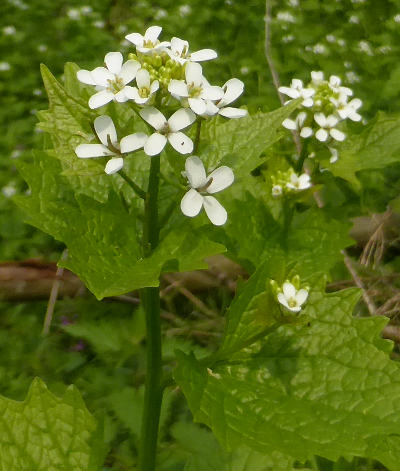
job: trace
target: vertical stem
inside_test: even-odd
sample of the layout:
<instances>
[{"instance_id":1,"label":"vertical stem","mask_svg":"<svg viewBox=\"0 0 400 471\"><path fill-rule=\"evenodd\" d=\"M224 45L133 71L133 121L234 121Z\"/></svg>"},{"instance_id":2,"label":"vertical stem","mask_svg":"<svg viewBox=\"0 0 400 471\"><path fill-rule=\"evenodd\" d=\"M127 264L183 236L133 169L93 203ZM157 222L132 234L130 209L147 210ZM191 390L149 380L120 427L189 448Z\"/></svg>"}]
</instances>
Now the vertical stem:
<instances>
[{"instance_id":1,"label":"vertical stem","mask_svg":"<svg viewBox=\"0 0 400 471\"><path fill-rule=\"evenodd\" d=\"M139 463L138 470L143 471L154 471L156 462L157 442L162 396L161 378L162 374L161 366L162 362L161 349L161 333L159 287L149 287L141 289L141 297L145 311L147 336L146 345L147 372L145 383L145 392L139 452ZM151 163L148 187L145 202L145 215L143 241L143 248L145 257L149 257L157 246L159 239L158 212L158 198L160 163L160 156L151 157Z\"/></svg>"},{"instance_id":2,"label":"vertical stem","mask_svg":"<svg viewBox=\"0 0 400 471\"><path fill-rule=\"evenodd\" d=\"M308 154L307 149L307 141L305 141L302 147L298 162L297 161L296 171L300 174L303 168L304 162Z\"/></svg>"},{"instance_id":3,"label":"vertical stem","mask_svg":"<svg viewBox=\"0 0 400 471\"><path fill-rule=\"evenodd\" d=\"M193 154L195 154L197 153L200 139L201 130L202 118L199 117L197 122L196 133L195 141L194 146Z\"/></svg>"}]
</instances>

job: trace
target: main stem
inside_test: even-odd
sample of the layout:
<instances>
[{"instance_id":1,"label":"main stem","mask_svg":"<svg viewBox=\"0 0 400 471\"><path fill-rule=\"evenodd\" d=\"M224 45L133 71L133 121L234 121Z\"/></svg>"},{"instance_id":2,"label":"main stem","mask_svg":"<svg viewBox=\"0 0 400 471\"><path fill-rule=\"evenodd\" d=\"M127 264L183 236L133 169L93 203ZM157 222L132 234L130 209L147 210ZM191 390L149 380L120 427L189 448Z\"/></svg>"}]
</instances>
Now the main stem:
<instances>
[{"instance_id":1,"label":"main stem","mask_svg":"<svg viewBox=\"0 0 400 471\"><path fill-rule=\"evenodd\" d=\"M162 387L161 382L162 372L160 306L159 287L149 287L141 290L141 297L145 311L147 336L146 345L147 372L145 383L145 389L144 406L142 419L141 436L139 448L139 471L154 471L156 462L157 442L162 396ZM158 212L158 198L160 163L160 156L151 157L151 163L148 187L145 200L145 214L143 244L144 253L145 257L149 257L157 246L159 239Z\"/></svg>"}]
</instances>

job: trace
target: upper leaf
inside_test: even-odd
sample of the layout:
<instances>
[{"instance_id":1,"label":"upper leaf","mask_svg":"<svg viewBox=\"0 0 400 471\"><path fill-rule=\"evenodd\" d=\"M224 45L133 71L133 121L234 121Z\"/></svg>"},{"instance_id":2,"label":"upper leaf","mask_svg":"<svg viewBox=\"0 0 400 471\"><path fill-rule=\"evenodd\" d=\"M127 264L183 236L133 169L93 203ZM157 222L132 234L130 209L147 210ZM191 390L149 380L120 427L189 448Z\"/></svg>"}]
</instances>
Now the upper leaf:
<instances>
[{"instance_id":1,"label":"upper leaf","mask_svg":"<svg viewBox=\"0 0 400 471\"><path fill-rule=\"evenodd\" d=\"M10 471L97 471L99 467L97 461L98 450L91 449L90 442L94 438L96 427L95 421L86 408L79 393L74 386L70 386L63 398L59 398L50 393L44 383L39 379L34 379L26 398L23 402L17 402L0 396L0 469Z\"/></svg>"}]
</instances>

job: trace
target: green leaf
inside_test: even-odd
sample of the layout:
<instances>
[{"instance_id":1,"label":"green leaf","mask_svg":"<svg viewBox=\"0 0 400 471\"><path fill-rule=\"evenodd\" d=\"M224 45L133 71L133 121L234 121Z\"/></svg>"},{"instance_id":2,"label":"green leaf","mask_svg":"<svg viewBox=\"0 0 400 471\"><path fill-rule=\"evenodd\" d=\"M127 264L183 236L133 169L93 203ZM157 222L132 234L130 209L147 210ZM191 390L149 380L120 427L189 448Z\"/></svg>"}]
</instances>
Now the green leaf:
<instances>
[{"instance_id":1,"label":"green leaf","mask_svg":"<svg viewBox=\"0 0 400 471\"><path fill-rule=\"evenodd\" d=\"M199 155L200 155L207 168L212 169L220 165L227 165L235 171L235 175L248 174L265 161L266 157L260 159L261 153L282 137L285 131L281 123L299 106L300 100L294 100L289 104L268 113L259 112L254 115L249 115L243 118L226 121L220 118L207 121L202 125Z\"/></svg>"},{"instance_id":2,"label":"green leaf","mask_svg":"<svg viewBox=\"0 0 400 471\"><path fill-rule=\"evenodd\" d=\"M26 398L23 402L17 402L0 396L0 469L10 471L47 471L51 470L64 471L96 471L100 469L95 455L100 451L91 449L91 442L96 432L96 424L94 419L87 410L77 389L73 385L68 388L63 398L59 398L50 393L45 385L40 379L36 378L32 384Z\"/></svg>"},{"instance_id":3,"label":"green leaf","mask_svg":"<svg viewBox=\"0 0 400 471\"><path fill-rule=\"evenodd\" d=\"M335 163L325 165L331 170L334 175L342 178L350 182L356 187L360 187L360 183L356 176L357 172L362 170L383 168L393 163L400 161L399 153L400 151L400 118L387 116L383 113L378 113L375 119L358 135L349 137L339 149L339 160Z\"/></svg>"},{"instance_id":4,"label":"green leaf","mask_svg":"<svg viewBox=\"0 0 400 471\"><path fill-rule=\"evenodd\" d=\"M17 203L27 214L29 223L50 234L57 239L65 243L68 248L68 259L59 264L76 273L99 299L108 296L118 295L148 286L158 286L161 271L186 271L208 267L203 258L225 251L223 246L206 238L205 228L193 226L189 220L181 216L178 223L170 227L169 232L165 232L159 246L149 258L143 258L141 250L141 230L134 207L128 212L120 197L111 192L107 201L100 202L83 195L74 195L68 177L60 175L60 163L48 153L40 152L35 154L34 164L20 164L20 170L31 189L31 196L17 198Z\"/></svg>"},{"instance_id":5,"label":"green leaf","mask_svg":"<svg viewBox=\"0 0 400 471\"><path fill-rule=\"evenodd\" d=\"M353 318L351 312L359 297L357 289L328 294L317 288L312 288L304 313L310 321L307 325L284 325L263 339L255 342L251 349L247 348L209 365L197 361L193 355L179 354L179 363L175 376L185 395L196 421L203 422L211 428L223 447L232 450L244 444L262 453L277 451L296 459L305 460L317 455L336 461L339 457L352 455L377 459L392 471L400 470L400 440L398 434L400 423L400 366L387 357L393 344L380 338L380 332L388 320L384 318Z\"/></svg>"}]
</instances>

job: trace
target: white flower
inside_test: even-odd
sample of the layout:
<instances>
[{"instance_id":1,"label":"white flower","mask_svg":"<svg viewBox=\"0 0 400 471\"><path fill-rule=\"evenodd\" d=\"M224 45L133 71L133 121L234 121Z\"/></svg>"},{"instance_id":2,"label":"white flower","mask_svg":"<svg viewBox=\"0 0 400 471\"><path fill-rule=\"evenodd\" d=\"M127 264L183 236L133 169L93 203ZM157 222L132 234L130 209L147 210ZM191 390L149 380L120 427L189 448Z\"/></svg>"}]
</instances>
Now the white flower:
<instances>
[{"instance_id":1,"label":"white flower","mask_svg":"<svg viewBox=\"0 0 400 471\"><path fill-rule=\"evenodd\" d=\"M137 51L143 54L150 54L154 52L158 52L164 49L170 45L170 43L166 41L161 42L157 39L163 29L158 26L151 26L145 32L144 36L139 33L132 33L125 36L127 40L135 45Z\"/></svg>"},{"instance_id":2,"label":"white flower","mask_svg":"<svg viewBox=\"0 0 400 471\"><path fill-rule=\"evenodd\" d=\"M193 141L181 131L181 130L191 125L196 120L196 116L191 110L185 109L180 109L173 114L168 120L165 117L160 111L153 107L146 107L140 111L140 116L156 130L148 139L144 146L144 152L150 156L160 154L168 141L176 151L182 154L187 154L192 152L193 148Z\"/></svg>"},{"instance_id":3,"label":"white flower","mask_svg":"<svg viewBox=\"0 0 400 471\"><path fill-rule=\"evenodd\" d=\"M311 107L313 104L313 100L311 97L315 94L315 90L312 88L304 88L302 80L296 79L292 79L290 87L279 87L279 92L283 93L293 99L296 99L302 96L303 100L302 105L306 107Z\"/></svg>"},{"instance_id":4,"label":"white flower","mask_svg":"<svg viewBox=\"0 0 400 471\"><path fill-rule=\"evenodd\" d=\"M147 139L147 135L143 133L136 133L123 137L118 144L116 129L112 120L109 116L103 115L96 118L94 122L94 127L101 144L81 144L76 147L75 152L79 158L88 158L119 155L109 160L105 167L105 173L112 174L119 171L124 165L122 154L129 153L139 149L143 147Z\"/></svg>"},{"instance_id":5,"label":"white flower","mask_svg":"<svg viewBox=\"0 0 400 471\"><path fill-rule=\"evenodd\" d=\"M67 11L67 15L70 19L75 20L81 19L80 18L80 14L79 10L75 9L76 8L72 8Z\"/></svg>"},{"instance_id":6,"label":"white flower","mask_svg":"<svg viewBox=\"0 0 400 471\"><path fill-rule=\"evenodd\" d=\"M206 195L216 193L230 186L234 180L234 175L231 169L227 166L223 166L216 169L207 177L203 163L197 156L192 156L186 159L185 166L185 175L190 183L191 188L183 197L181 203L181 209L184 215L191 217L198 215L203 206L206 213L212 224L219 226L225 224L227 217L227 213L224 207L212 196Z\"/></svg>"},{"instance_id":7,"label":"white flower","mask_svg":"<svg viewBox=\"0 0 400 471\"><path fill-rule=\"evenodd\" d=\"M140 105L144 105L149 102L152 96L156 93L159 88L159 83L156 79L151 83L149 72L145 69L140 69L137 73L136 77L136 81L137 87L127 87L125 93L128 98L133 99L136 103Z\"/></svg>"},{"instance_id":8,"label":"white flower","mask_svg":"<svg viewBox=\"0 0 400 471\"><path fill-rule=\"evenodd\" d=\"M307 189L311 187L311 182L310 177L309 175L305 173L298 176L296 173L292 172L290 176L290 181L286 183L286 187L293 190L303 190Z\"/></svg>"},{"instance_id":9,"label":"white flower","mask_svg":"<svg viewBox=\"0 0 400 471\"><path fill-rule=\"evenodd\" d=\"M289 282L285 282L282 287L282 292L277 294L278 302L288 309L293 312L299 312L302 308L302 306L307 299L308 295L308 289L301 289L297 290L293 284Z\"/></svg>"},{"instance_id":10,"label":"white flower","mask_svg":"<svg viewBox=\"0 0 400 471\"><path fill-rule=\"evenodd\" d=\"M349 118L353 121L361 121L362 117L357 111L362 105L362 101L356 97L349 102L347 102L347 96L343 96L339 97L338 104L337 112L341 119L345 119Z\"/></svg>"},{"instance_id":11,"label":"white flower","mask_svg":"<svg viewBox=\"0 0 400 471\"><path fill-rule=\"evenodd\" d=\"M314 119L320 128L315 134L315 136L319 141L324 142L328 139L329 136L338 141L343 141L346 137L344 133L336 129L335 127L338 123L338 119L334 115L330 115L326 117L323 113L314 113Z\"/></svg>"},{"instance_id":12,"label":"white flower","mask_svg":"<svg viewBox=\"0 0 400 471\"><path fill-rule=\"evenodd\" d=\"M319 85L324 79L324 73L321 71L312 71L311 74L312 83L315 85Z\"/></svg>"},{"instance_id":13,"label":"white flower","mask_svg":"<svg viewBox=\"0 0 400 471\"><path fill-rule=\"evenodd\" d=\"M299 132L301 137L306 138L310 137L313 133L312 129L309 127L303 127L303 125L307 117L307 113L303 112L300 112L295 119L296 120L286 119L282 122L282 126L290 130L294 130Z\"/></svg>"},{"instance_id":14,"label":"white flower","mask_svg":"<svg viewBox=\"0 0 400 471\"><path fill-rule=\"evenodd\" d=\"M8 26L3 27L2 31L5 36L11 36L16 34L16 28L12 25Z\"/></svg>"},{"instance_id":15,"label":"white flower","mask_svg":"<svg viewBox=\"0 0 400 471\"><path fill-rule=\"evenodd\" d=\"M2 61L1 63L0 61L0 71L7 71L11 69L11 65L7 62Z\"/></svg>"},{"instance_id":16,"label":"white flower","mask_svg":"<svg viewBox=\"0 0 400 471\"><path fill-rule=\"evenodd\" d=\"M16 194L17 190L14 184L8 184L2 188L2 192L5 197L10 198Z\"/></svg>"},{"instance_id":17,"label":"white flower","mask_svg":"<svg viewBox=\"0 0 400 471\"><path fill-rule=\"evenodd\" d=\"M272 195L276 197L279 196L281 196L283 193L283 189L281 185L277 184L274 184L272 188Z\"/></svg>"},{"instance_id":18,"label":"white flower","mask_svg":"<svg viewBox=\"0 0 400 471\"><path fill-rule=\"evenodd\" d=\"M189 45L188 41L175 37L174 36L171 40L169 49L165 50L172 59L181 64L183 64L189 61L192 62L198 62L210 60L217 58L217 52L211 49L202 49L193 53L189 53Z\"/></svg>"},{"instance_id":19,"label":"white flower","mask_svg":"<svg viewBox=\"0 0 400 471\"><path fill-rule=\"evenodd\" d=\"M98 108L114 100L118 102L126 102L128 98L125 92L129 89L127 85L135 78L137 73L140 68L140 63L134 60L129 60L123 64L123 55L119 52L108 52L104 60L106 67L98 67L91 71L81 69L77 73L77 79L83 83L96 86L98 92L90 97L89 102L89 106L92 110Z\"/></svg>"},{"instance_id":20,"label":"white flower","mask_svg":"<svg viewBox=\"0 0 400 471\"><path fill-rule=\"evenodd\" d=\"M331 75L329 79L329 86L334 92L339 94L340 95L345 95L350 96L354 93L353 92L350 88L341 86L341 79L335 75Z\"/></svg>"},{"instance_id":21,"label":"white flower","mask_svg":"<svg viewBox=\"0 0 400 471\"><path fill-rule=\"evenodd\" d=\"M224 94L222 98L218 101L214 102L210 100L207 101L207 108L205 114L211 116L218 114L227 118L239 118L243 117L247 115L247 110L227 106L237 99L243 92L244 88L244 85L242 81L236 78L232 78L227 81L222 87Z\"/></svg>"},{"instance_id":22,"label":"white flower","mask_svg":"<svg viewBox=\"0 0 400 471\"><path fill-rule=\"evenodd\" d=\"M216 86L210 86L205 80L202 74L202 68L200 64L189 62L185 68L185 77L186 81L173 79L169 82L168 89L171 94L182 99L187 99L189 107L197 114L202 116L206 111L206 100L220 100L224 94L223 88Z\"/></svg>"}]
</instances>

